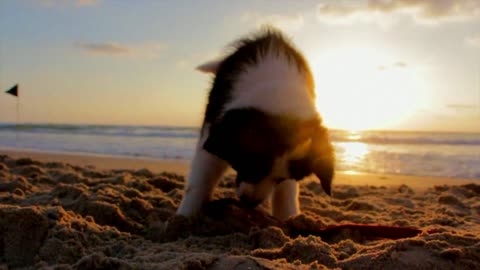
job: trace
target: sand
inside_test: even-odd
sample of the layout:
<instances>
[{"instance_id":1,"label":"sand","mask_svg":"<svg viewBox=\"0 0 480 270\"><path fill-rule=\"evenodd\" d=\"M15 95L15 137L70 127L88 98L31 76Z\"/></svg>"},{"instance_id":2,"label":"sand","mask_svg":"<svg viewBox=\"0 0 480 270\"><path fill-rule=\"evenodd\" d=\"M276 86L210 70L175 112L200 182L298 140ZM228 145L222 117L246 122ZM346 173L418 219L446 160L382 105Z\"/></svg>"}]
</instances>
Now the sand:
<instances>
[{"instance_id":1,"label":"sand","mask_svg":"<svg viewBox=\"0 0 480 270\"><path fill-rule=\"evenodd\" d=\"M233 204L218 202L207 206L204 214L192 220L173 215L183 195L184 176L189 164L180 162L114 158L103 156L86 156L7 151L1 150L0 155L0 269L262 269L480 269L480 187L478 180L425 178L405 176L339 174L335 182L333 198L326 196L313 178L303 181L300 195L302 214L283 223L261 212L242 209ZM419 231L414 234L387 238L384 229L374 226L370 231L347 224L379 224ZM214 195L214 199L233 198L233 177L229 173L221 182ZM347 225L321 231L340 224Z\"/></svg>"}]
</instances>

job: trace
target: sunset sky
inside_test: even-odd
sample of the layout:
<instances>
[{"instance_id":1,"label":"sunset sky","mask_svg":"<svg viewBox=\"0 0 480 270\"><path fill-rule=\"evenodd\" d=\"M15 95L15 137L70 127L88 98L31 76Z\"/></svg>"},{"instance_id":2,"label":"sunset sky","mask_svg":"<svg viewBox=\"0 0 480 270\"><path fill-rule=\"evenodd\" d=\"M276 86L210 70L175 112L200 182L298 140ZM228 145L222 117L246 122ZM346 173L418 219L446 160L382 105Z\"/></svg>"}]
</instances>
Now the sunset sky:
<instances>
[{"instance_id":1,"label":"sunset sky","mask_svg":"<svg viewBox=\"0 0 480 270\"><path fill-rule=\"evenodd\" d=\"M394 129L460 131L480 131L480 0L455 0L280 1L253 0L235 1L58 0L1 0L0 5L0 88L5 91L16 83L20 84L21 121L33 123L65 123L200 126L211 77L194 70L198 65L222 55L227 44L267 23L282 29L304 54L309 62L315 77L318 109L329 127L345 129ZM0 97L0 122L15 122L15 98L3 93Z\"/></svg>"}]
</instances>

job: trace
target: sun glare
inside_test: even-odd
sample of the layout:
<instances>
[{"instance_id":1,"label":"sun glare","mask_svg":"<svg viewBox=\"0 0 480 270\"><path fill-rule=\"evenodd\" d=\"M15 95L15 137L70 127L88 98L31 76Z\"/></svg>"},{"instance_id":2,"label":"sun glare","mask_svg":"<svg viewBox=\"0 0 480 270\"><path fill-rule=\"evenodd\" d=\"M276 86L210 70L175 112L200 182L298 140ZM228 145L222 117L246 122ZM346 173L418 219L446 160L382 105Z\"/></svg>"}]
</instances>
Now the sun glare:
<instances>
[{"instance_id":1,"label":"sun glare","mask_svg":"<svg viewBox=\"0 0 480 270\"><path fill-rule=\"evenodd\" d=\"M316 82L317 102L318 107L324 118L327 125L336 128L352 130L379 129L394 128L399 123L417 110L419 105L422 82L416 71L386 52L369 48L340 48L323 53L312 59L316 60L311 63Z\"/></svg>"},{"instance_id":2,"label":"sun glare","mask_svg":"<svg viewBox=\"0 0 480 270\"><path fill-rule=\"evenodd\" d=\"M362 160L369 151L366 144L365 143L357 142L349 142L347 143L341 143L340 142L339 147L343 148L345 152L344 155L344 162L350 165L356 163L357 163Z\"/></svg>"}]
</instances>

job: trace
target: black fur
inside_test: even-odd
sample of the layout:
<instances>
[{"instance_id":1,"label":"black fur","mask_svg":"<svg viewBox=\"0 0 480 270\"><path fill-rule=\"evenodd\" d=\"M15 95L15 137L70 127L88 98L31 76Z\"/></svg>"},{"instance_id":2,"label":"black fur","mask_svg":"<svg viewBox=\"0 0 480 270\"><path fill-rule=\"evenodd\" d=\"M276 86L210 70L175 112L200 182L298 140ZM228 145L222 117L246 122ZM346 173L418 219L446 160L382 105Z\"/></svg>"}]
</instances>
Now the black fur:
<instances>
[{"instance_id":1,"label":"black fur","mask_svg":"<svg viewBox=\"0 0 480 270\"><path fill-rule=\"evenodd\" d=\"M321 124L319 119L301 120L286 116L276 116L251 108L229 110L220 121L212 125L210 129L210 134L204 145L204 149L229 163L238 172L237 181L257 183L270 174L275 158L280 156L292 150L300 144L310 139L314 140L315 131ZM312 155L308 155L302 159L290 161L289 171L292 178L299 180L313 173L312 156L315 152L311 151Z\"/></svg>"},{"instance_id":2,"label":"black fur","mask_svg":"<svg viewBox=\"0 0 480 270\"><path fill-rule=\"evenodd\" d=\"M284 146L282 141L276 140L271 140L271 138L279 138L270 122L270 118L266 114L254 109L237 109L228 111L220 121L213 124L210 129L210 134L204 145L204 149L222 159L227 161L237 172L237 179L242 181L257 182L261 180L268 175L273 164L274 157L286 150L286 146Z\"/></svg>"}]
</instances>

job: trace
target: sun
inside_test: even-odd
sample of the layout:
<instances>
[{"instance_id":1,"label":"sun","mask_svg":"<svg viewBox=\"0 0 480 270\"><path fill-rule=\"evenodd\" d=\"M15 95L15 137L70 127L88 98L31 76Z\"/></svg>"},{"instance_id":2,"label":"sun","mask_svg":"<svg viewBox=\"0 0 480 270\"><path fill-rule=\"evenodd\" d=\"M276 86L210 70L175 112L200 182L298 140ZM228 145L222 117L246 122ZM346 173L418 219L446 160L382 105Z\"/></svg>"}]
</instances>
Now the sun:
<instances>
[{"instance_id":1,"label":"sun","mask_svg":"<svg viewBox=\"0 0 480 270\"><path fill-rule=\"evenodd\" d=\"M330 50L317 55L311 64L316 84L317 106L327 125L336 128L351 130L382 129L394 128L411 115L419 108L421 101L421 90L424 85L423 80L415 69L400 61L391 53L371 47L353 47L349 48L339 48Z\"/></svg>"}]
</instances>

